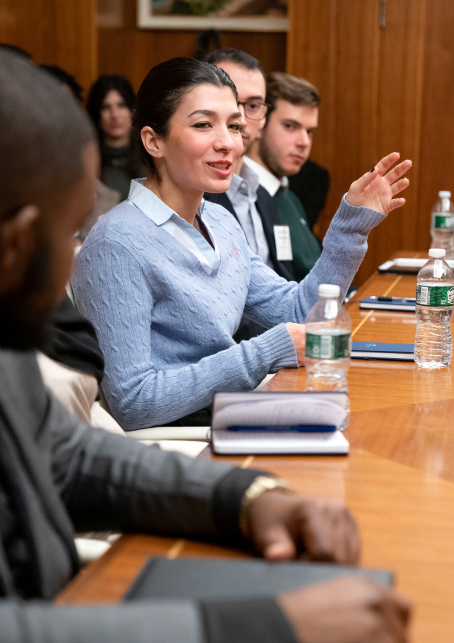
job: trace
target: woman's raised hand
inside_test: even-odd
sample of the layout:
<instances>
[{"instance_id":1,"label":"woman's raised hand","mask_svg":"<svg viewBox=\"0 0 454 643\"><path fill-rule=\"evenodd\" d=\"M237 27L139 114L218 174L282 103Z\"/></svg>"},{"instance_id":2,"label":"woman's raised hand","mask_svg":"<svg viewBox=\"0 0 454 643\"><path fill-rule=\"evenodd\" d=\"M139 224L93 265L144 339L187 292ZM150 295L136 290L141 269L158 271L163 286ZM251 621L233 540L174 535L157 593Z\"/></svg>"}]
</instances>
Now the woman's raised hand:
<instances>
[{"instance_id":1,"label":"woman's raised hand","mask_svg":"<svg viewBox=\"0 0 454 643\"><path fill-rule=\"evenodd\" d=\"M393 198L409 186L409 178L401 178L412 166L412 160L406 160L390 169L400 158L400 154L395 152L390 154L382 159L372 170L361 177L351 185L346 197L347 202L352 205L365 207L374 210L383 214L387 214L398 207L402 207L405 203L405 198Z\"/></svg>"}]
</instances>

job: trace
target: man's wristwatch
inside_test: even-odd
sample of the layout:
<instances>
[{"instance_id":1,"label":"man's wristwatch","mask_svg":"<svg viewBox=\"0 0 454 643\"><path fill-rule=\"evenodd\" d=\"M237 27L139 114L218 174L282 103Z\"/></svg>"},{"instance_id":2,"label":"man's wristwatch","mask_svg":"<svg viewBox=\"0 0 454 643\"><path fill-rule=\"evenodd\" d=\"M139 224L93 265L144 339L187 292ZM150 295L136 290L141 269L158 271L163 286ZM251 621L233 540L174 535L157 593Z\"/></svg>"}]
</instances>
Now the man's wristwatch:
<instances>
[{"instance_id":1,"label":"man's wristwatch","mask_svg":"<svg viewBox=\"0 0 454 643\"><path fill-rule=\"evenodd\" d=\"M260 475L259 474L245 492L241 500L240 515L240 528L243 538L250 539L248 521L250 508L252 504L260 495L269 490L280 490L287 493L295 493L287 481L268 476Z\"/></svg>"}]
</instances>

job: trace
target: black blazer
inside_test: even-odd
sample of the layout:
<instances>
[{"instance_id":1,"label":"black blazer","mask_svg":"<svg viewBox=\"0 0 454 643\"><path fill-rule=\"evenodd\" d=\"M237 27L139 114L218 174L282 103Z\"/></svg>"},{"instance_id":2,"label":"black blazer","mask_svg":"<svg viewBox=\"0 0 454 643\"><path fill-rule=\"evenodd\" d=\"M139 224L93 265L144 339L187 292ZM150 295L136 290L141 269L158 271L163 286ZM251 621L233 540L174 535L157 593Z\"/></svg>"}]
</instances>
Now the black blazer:
<instances>
[{"instance_id":1,"label":"black blazer","mask_svg":"<svg viewBox=\"0 0 454 643\"><path fill-rule=\"evenodd\" d=\"M290 190L296 194L300 200L304 208L307 220L311 230L317 221L320 213L323 209L325 205L329 189L330 181L330 176L328 170L309 159L302 167L299 173L293 176L288 177Z\"/></svg>"},{"instance_id":2,"label":"black blazer","mask_svg":"<svg viewBox=\"0 0 454 643\"><path fill-rule=\"evenodd\" d=\"M294 280L292 264L290 261L278 261L275 242L273 226L280 224L273 199L263 186L258 186L256 206L261 218L266 239L268 244L271 262L276 273L280 276L288 280ZM234 336L234 340L239 343L243 340L248 340L261 334L268 330L259 324L243 316L238 329ZM237 216L231 202L226 193L205 193L204 198L208 201L221 205L229 211L238 220Z\"/></svg>"}]
</instances>

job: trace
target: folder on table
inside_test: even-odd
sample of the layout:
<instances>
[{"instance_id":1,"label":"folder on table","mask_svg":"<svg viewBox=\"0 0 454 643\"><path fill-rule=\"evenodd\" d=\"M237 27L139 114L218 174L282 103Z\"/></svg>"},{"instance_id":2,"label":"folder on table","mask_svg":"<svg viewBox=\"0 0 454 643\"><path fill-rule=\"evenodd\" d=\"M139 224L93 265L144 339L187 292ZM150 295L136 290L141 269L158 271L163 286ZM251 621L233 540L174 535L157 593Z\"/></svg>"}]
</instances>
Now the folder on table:
<instances>
[{"instance_id":1,"label":"folder on table","mask_svg":"<svg viewBox=\"0 0 454 643\"><path fill-rule=\"evenodd\" d=\"M126 600L147 599L186 599L197 600L257 598L271 597L309 585L348 575L362 575L385 586L393 585L393 574L388 571L321 563L311 563L298 561L281 563L252 560L240 560L185 558L170 559L155 557L148 560L139 576L125 597Z\"/></svg>"}]
</instances>

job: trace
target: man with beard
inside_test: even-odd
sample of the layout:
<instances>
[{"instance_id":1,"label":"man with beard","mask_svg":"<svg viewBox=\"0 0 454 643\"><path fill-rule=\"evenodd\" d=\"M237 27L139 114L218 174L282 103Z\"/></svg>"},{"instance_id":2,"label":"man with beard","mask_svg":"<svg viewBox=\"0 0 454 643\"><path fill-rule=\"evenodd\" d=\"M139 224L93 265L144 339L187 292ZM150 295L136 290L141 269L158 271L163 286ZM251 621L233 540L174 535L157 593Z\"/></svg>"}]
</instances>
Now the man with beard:
<instances>
[{"instance_id":1,"label":"man with beard","mask_svg":"<svg viewBox=\"0 0 454 643\"><path fill-rule=\"evenodd\" d=\"M317 88L305 80L280 72L274 72L268 76L266 100L269 105L265 126L259 139L249 149L246 162L258 174L260 183L274 198L281 224L289 225L293 258L293 268L296 280L301 281L310 271L320 256L321 252L320 246L311 231L302 205L298 197L289 190L287 177L298 173L309 157L312 145L313 134L318 124L318 114L319 96Z\"/></svg>"},{"instance_id":2,"label":"man with beard","mask_svg":"<svg viewBox=\"0 0 454 643\"><path fill-rule=\"evenodd\" d=\"M303 552L307 558L353 563L358 559L359 545L356 527L348 511L341 506L312 501L288 492L284 483L264 473L160 451L86 425L67 412L43 386L32 349L40 345L53 308L63 295L73 259L73 237L91 211L98 156L92 128L72 97L51 78L13 54L0 52L0 342L0 507L0 622L2 643L105 642L199 643L318 642L359 643L366 640L398 642L404 640L409 610L406 600L363 579L345 579L268 599L194 602L161 600L110 606L55 607L50 602L79 569L73 541L74 530L115 529L187 536L229 538L240 544L252 544L266 559L291 559Z\"/></svg>"}]
</instances>

